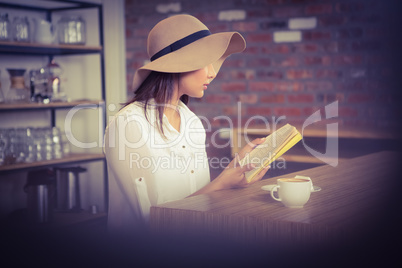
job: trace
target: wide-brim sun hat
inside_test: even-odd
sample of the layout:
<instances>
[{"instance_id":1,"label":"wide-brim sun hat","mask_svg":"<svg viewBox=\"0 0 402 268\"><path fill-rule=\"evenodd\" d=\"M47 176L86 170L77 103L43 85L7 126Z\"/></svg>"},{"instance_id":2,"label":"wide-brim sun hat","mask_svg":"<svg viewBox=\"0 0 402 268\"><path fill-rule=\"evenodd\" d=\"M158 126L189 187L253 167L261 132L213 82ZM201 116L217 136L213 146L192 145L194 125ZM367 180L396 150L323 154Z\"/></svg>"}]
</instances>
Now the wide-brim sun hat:
<instances>
[{"instance_id":1,"label":"wide-brim sun hat","mask_svg":"<svg viewBox=\"0 0 402 268\"><path fill-rule=\"evenodd\" d=\"M203 23L193 16L184 14L169 17L161 21L153 27L148 36L147 45L147 51L151 61L137 70L134 76L133 83L133 90L135 91L152 71L171 73L180 73L194 71L203 68L208 65L212 64L217 74L225 59L231 54L241 52L245 49L246 43L241 34L237 32L224 32L211 34L209 30Z\"/></svg>"}]
</instances>

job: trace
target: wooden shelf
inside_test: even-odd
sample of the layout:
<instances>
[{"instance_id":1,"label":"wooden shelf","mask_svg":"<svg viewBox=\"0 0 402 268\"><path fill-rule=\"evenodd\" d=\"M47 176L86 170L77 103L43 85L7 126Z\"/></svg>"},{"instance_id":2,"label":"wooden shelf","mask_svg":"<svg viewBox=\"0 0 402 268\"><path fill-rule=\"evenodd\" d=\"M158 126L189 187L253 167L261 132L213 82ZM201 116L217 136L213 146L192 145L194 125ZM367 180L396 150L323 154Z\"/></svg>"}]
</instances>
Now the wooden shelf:
<instances>
[{"instance_id":1,"label":"wooden shelf","mask_svg":"<svg viewBox=\"0 0 402 268\"><path fill-rule=\"evenodd\" d=\"M64 157L60 159L55 159L43 161L39 161L30 163L19 163L17 164L0 166L0 173L16 172L30 170L35 169L52 166L62 164L69 164L85 162L100 160L106 159L103 153L73 153L68 156Z\"/></svg>"},{"instance_id":2,"label":"wooden shelf","mask_svg":"<svg viewBox=\"0 0 402 268\"><path fill-rule=\"evenodd\" d=\"M45 55L62 55L85 54L96 54L102 52L103 50L102 46L73 45L47 44L14 42L0 41L0 53L14 54Z\"/></svg>"},{"instance_id":3,"label":"wooden shelf","mask_svg":"<svg viewBox=\"0 0 402 268\"><path fill-rule=\"evenodd\" d=\"M86 107L95 107L100 105L104 105L104 101L98 100L75 100L77 101L65 102L51 102L47 104L37 103L30 103L10 104L8 103L0 104L0 112L5 111L11 111L22 110L20 111L29 110L35 110L58 109L71 108L78 105Z\"/></svg>"}]
</instances>

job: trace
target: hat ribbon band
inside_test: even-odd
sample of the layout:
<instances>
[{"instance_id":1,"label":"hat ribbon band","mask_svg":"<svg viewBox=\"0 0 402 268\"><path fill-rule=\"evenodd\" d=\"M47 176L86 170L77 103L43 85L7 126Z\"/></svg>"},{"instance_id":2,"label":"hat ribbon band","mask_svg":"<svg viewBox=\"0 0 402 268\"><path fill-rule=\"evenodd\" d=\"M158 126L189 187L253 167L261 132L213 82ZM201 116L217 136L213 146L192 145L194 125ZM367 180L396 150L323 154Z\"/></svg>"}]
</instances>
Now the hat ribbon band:
<instances>
[{"instance_id":1,"label":"hat ribbon band","mask_svg":"<svg viewBox=\"0 0 402 268\"><path fill-rule=\"evenodd\" d=\"M196 41L211 34L209 30L203 30L196 32L185 37L169 45L153 55L150 60L153 61L165 55L175 51Z\"/></svg>"}]
</instances>

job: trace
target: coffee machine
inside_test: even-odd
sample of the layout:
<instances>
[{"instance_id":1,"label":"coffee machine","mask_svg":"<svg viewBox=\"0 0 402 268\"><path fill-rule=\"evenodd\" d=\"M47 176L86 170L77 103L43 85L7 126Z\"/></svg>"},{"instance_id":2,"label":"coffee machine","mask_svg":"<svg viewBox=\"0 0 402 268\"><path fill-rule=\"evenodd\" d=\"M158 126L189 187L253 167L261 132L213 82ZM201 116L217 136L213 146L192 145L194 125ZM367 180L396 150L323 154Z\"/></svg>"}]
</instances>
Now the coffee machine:
<instances>
[{"instance_id":1,"label":"coffee machine","mask_svg":"<svg viewBox=\"0 0 402 268\"><path fill-rule=\"evenodd\" d=\"M53 60L45 66L39 69L30 71L30 81L31 97L31 101L35 102L44 103L63 101L67 101L67 97L65 93L61 90L61 80L60 76L62 73L62 69L59 64Z\"/></svg>"}]
</instances>

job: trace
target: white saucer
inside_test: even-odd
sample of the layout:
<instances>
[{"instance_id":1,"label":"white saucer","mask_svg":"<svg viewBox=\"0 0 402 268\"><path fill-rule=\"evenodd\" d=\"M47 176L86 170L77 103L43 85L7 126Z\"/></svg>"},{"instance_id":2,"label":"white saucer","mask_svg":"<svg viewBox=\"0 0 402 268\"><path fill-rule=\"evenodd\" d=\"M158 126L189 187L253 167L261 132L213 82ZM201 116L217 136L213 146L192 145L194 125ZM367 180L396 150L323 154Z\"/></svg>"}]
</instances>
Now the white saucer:
<instances>
[{"instance_id":1,"label":"white saucer","mask_svg":"<svg viewBox=\"0 0 402 268\"><path fill-rule=\"evenodd\" d=\"M269 191L270 192L273 187L277 185L274 184L269 184L271 185L265 185L260 188L265 191ZM316 192L321 191L321 187L317 186L313 186L314 190L311 192Z\"/></svg>"}]
</instances>

